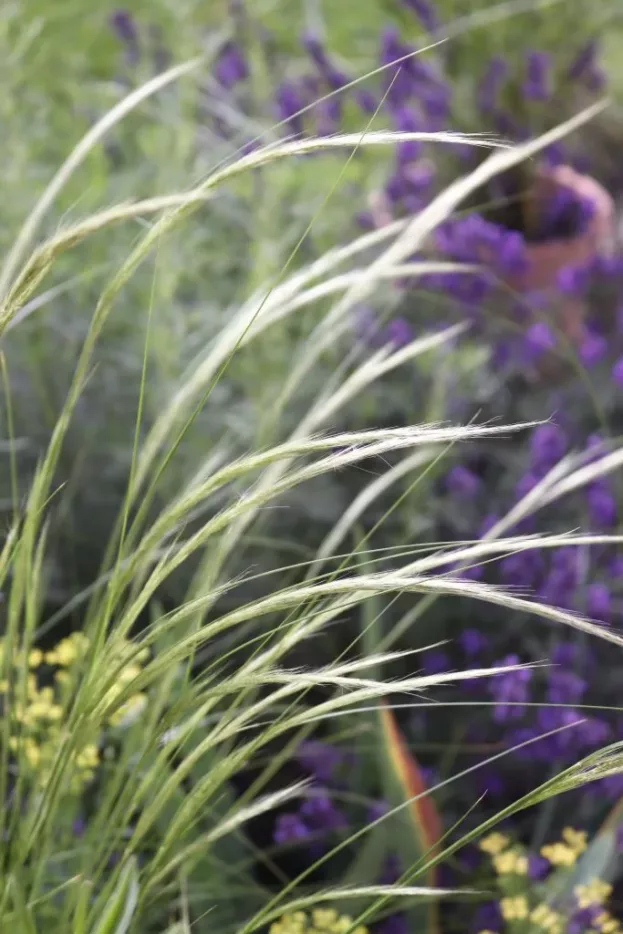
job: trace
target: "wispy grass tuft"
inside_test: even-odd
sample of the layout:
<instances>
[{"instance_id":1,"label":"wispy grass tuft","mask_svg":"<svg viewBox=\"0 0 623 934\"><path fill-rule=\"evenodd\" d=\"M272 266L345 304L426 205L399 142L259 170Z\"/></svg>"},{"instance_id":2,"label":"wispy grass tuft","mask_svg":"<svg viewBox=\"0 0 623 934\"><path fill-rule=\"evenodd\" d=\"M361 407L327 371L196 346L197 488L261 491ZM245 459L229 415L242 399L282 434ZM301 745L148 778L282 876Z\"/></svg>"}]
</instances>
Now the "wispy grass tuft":
<instances>
[{"instance_id":1,"label":"wispy grass tuft","mask_svg":"<svg viewBox=\"0 0 623 934\"><path fill-rule=\"evenodd\" d=\"M252 296L214 337L151 425L137 424L125 495L98 579L92 583L78 633L42 649L37 642L46 622L48 540L63 494L59 465L66 440L90 377L94 352L117 301L140 268L220 186L281 161L335 149L396 143L397 133L373 133L273 144L233 160L190 191L104 210L55 234L25 254L52 199L82 157L133 106L194 66L175 68L136 92L86 135L33 210L4 266L0 333L17 320L63 254L110 225L155 214L155 220L103 286L73 374L67 398L0 551L0 576L5 608L1 676L4 701L0 769L0 849L3 871L0 883L0 931L99 934L175 929L256 931L282 911L329 900L367 899L372 915L380 900L450 897L451 892L413 884L427 868L419 865L412 881L396 887L350 886L290 898L291 884L272 898L254 878L255 848L245 830L249 822L305 792L299 782L274 790L268 766L255 782L252 800L237 798L233 780L252 763L329 717L435 687L515 669L511 666L387 679L367 673L407 654L366 653L356 639L348 660L294 665L290 656L342 617L381 595L460 596L527 613L620 644L621 637L573 614L444 572L446 564L509 554L523 548L586 543L587 537L501 538L417 558L401 569L318 574L323 561L347 538L364 509L396 478L416 473L454 444L523 431L528 425L429 425L344 431L339 420L346 406L395 368L445 348L461 336L462 327L422 336L398 353L386 347L366 360L337 366L293 431L285 430L279 417L264 422L261 441L250 450L210 449L174 489L165 482L195 421L240 355L253 353L255 339L277 323L337 292L338 300L323 311L274 403L278 416L327 347L347 331L354 307L384 281L434 268L411 260L433 230L481 184L594 116L594 108L538 141L494 153L479 169L450 187L416 218L337 249ZM385 484L374 478L305 565L310 572L250 600L238 599L238 584L252 573L238 571L250 536L270 509L284 508L285 495L370 460L403 453L405 457ZM533 510L621 463L620 450L587 467L564 463L523 507ZM620 748L613 747L587 759L517 804L517 808L603 775L621 772ZM172 609L159 602L170 580L182 574L185 593ZM494 144L448 133L431 137L441 144ZM147 352L137 402L140 413L150 374ZM361 253L373 242L381 251L370 264ZM245 892L231 895L231 866ZM360 264L346 273L337 271L346 260ZM317 700L310 689L322 687L323 699Z\"/></svg>"}]
</instances>

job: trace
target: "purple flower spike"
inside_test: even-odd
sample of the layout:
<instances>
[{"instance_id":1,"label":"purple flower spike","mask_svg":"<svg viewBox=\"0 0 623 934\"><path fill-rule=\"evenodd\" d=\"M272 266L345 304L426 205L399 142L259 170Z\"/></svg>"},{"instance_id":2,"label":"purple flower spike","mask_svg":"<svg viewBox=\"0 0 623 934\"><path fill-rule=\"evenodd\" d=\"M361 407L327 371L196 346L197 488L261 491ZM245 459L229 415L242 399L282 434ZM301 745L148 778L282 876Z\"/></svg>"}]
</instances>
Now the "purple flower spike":
<instances>
[{"instance_id":1,"label":"purple flower spike","mask_svg":"<svg viewBox=\"0 0 623 934\"><path fill-rule=\"evenodd\" d=\"M410 934L410 927L404 915L400 914L392 914L381 921L375 928L376 934Z\"/></svg>"},{"instance_id":2,"label":"purple flower spike","mask_svg":"<svg viewBox=\"0 0 623 934\"><path fill-rule=\"evenodd\" d=\"M366 89L357 90L354 95L358 105L365 114L374 114L378 107L378 101L374 94Z\"/></svg>"},{"instance_id":3,"label":"purple flower spike","mask_svg":"<svg viewBox=\"0 0 623 934\"><path fill-rule=\"evenodd\" d=\"M589 486L586 492L587 502L590 518L593 525L600 529L606 529L612 527L616 522L617 513L616 502L605 481L601 480L593 483Z\"/></svg>"},{"instance_id":4,"label":"purple flower spike","mask_svg":"<svg viewBox=\"0 0 623 934\"><path fill-rule=\"evenodd\" d=\"M320 794L304 802L300 809L300 814L305 824L317 832L325 832L341 830L346 827L346 820L344 816L335 806L327 794Z\"/></svg>"},{"instance_id":5,"label":"purple flower spike","mask_svg":"<svg viewBox=\"0 0 623 934\"><path fill-rule=\"evenodd\" d=\"M290 130L297 135L301 135L304 129L303 122L303 115L299 113L304 107L303 101L295 85L290 82L283 82L277 89L275 96L275 108L278 121L286 121Z\"/></svg>"},{"instance_id":6,"label":"purple flower spike","mask_svg":"<svg viewBox=\"0 0 623 934\"><path fill-rule=\"evenodd\" d=\"M403 2L416 16L425 30L430 33L434 33L440 26L440 21L434 5L430 0L403 0Z\"/></svg>"},{"instance_id":7,"label":"purple flower spike","mask_svg":"<svg viewBox=\"0 0 623 934\"><path fill-rule=\"evenodd\" d=\"M565 454L567 447L567 439L565 433L557 424L545 424L537 427L532 433L530 444L531 462L536 469L545 471L554 466Z\"/></svg>"},{"instance_id":8,"label":"purple flower spike","mask_svg":"<svg viewBox=\"0 0 623 934\"><path fill-rule=\"evenodd\" d=\"M492 697L496 703L493 714L493 719L500 723L521 717L525 711L523 705L528 701L529 693L529 687L532 677L532 669L520 669L499 674L493 677L488 685ZM494 664L499 665L514 665L519 663L519 657L515 654L510 654Z\"/></svg>"},{"instance_id":9,"label":"purple flower spike","mask_svg":"<svg viewBox=\"0 0 623 934\"><path fill-rule=\"evenodd\" d=\"M397 882L402 873L399 858L395 853L389 853L384 860L379 878L379 884L384 885L391 885Z\"/></svg>"},{"instance_id":10,"label":"purple flower spike","mask_svg":"<svg viewBox=\"0 0 623 934\"><path fill-rule=\"evenodd\" d=\"M454 496L461 498L473 498L477 493L480 486L480 482L477 476L467 468L462 465L457 465L450 470L446 479L447 487Z\"/></svg>"},{"instance_id":11,"label":"purple flower spike","mask_svg":"<svg viewBox=\"0 0 623 934\"><path fill-rule=\"evenodd\" d=\"M389 806L386 801L380 800L381 801L376 801L370 804L367 810L367 823L373 823L385 816L389 810Z\"/></svg>"},{"instance_id":12,"label":"purple flower spike","mask_svg":"<svg viewBox=\"0 0 623 934\"><path fill-rule=\"evenodd\" d=\"M219 84L228 91L239 83L245 80L249 75L247 64L241 49L234 41L230 40L222 47L214 67L214 75Z\"/></svg>"},{"instance_id":13,"label":"purple flower spike","mask_svg":"<svg viewBox=\"0 0 623 934\"><path fill-rule=\"evenodd\" d=\"M556 283L558 291L563 294L573 296L582 295L585 291L589 284L589 276L588 271L585 267L567 266L560 270L557 276Z\"/></svg>"},{"instance_id":14,"label":"purple flower spike","mask_svg":"<svg viewBox=\"0 0 623 934\"><path fill-rule=\"evenodd\" d=\"M398 317L389 322L383 333L383 343L388 343L397 349L404 347L413 340L413 331L408 321L402 317Z\"/></svg>"},{"instance_id":15,"label":"purple flower spike","mask_svg":"<svg viewBox=\"0 0 623 934\"><path fill-rule=\"evenodd\" d=\"M601 362L607 354L608 348L608 342L604 337L588 329L579 348L579 358L581 362L585 367L589 368Z\"/></svg>"},{"instance_id":16,"label":"purple flower spike","mask_svg":"<svg viewBox=\"0 0 623 934\"><path fill-rule=\"evenodd\" d=\"M306 740L298 747L296 758L303 769L309 773L320 783L327 783L331 781L335 771L345 758L342 751L331 745L318 740Z\"/></svg>"},{"instance_id":17,"label":"purple flower spike","mask_svg":"<svg viewBox=\"0 0 623 934\"><path fill-rule=\"evenodd\" d=\"M508 67L506 62L501 57L495 56L490 59L483 76L479 84L476 94L477 105L481 112L485 114L491 113L495 108L501 87L507 76L508 72Z\"/></svg>"},{"instance_id":18,"label":"purple flower spike","mask_svg":"<svg viewBox=\"0 0 623 934\"><path fill-rule=\"evenodd\" d=\"M139 41L139 35L136 22L133 16L128 10L120 8L114 11L110 17L110 25L120 41L126 46L128 61L131 64L136 64L140 56Z\"/></svg>"},{"instance_id":19,"label":"purple flower spike","mask_svg":"<svg viewBox=\"0 0 623 934\"><path fill-rule=\"evenodd\" d=\"M472 659L486 649L488 645L488 640L478 630L472 629L466 629L460 635L458 640L464 653L468 658Z\"/></svg>"},{"instance_id":20,"label":"purple flower spike","mask_svg":"<svg viewBox=\"0 0 623 934\"><path fill-rule=\"evenodd\" d=\"M593 72L596 65L596 58L598 51L598 46L597 41L593 38L582 45L568 68L567 75L570 80L581 80Z\"/></svg>"},{"instance_id":21,"label":"purple flower spike","mask_svg":"<svg viewBox=\"0 0 623 934\"><path fill-rule=\"evenodd\" d=\"M556 337L551 328L544 322L539 321L530 326L526 331L523 342L524 354L527 362L532 363L537 362L543 354L555 348L557 342Z\"/></svg>"},{"instance_id":22,"label":"purple flower spike","mask_svg":"<svg viewBox=\"0 0 623 934\"><path fill-rule=\"evenodd\" d=\"M614 382L619 388L623 388L623 356L614 365L612 371L612 378Z\"/></svg>"},{"instance_id":23,"label":"purple flower spike","mask_svg":"<svg viewBox=\"0 0 623 934\"><path fill-rule=\"evenodd\" d=\"M528 857L528 875L531 880L536 881L542 881L547 875L550 868L550 864L545 858L535 854L530 854Z\"/></svg>"},{"instance_id":24,"label":"purple flower spike","mask_svg":"<svg viewBox=\"0 0 623 934\"><path fill-rule=\"evenodd\" d=\"M550 74L551 62L549 54L545 52L533 51L528 53L526 64L526 79L523 86L523 91L526 98L531 101L541 102L549 99L551 93L550 82Z\"/></svg>"},{"instance_id":25,"label":"purple flower spike","mask_svg":"<svg viewBox=\"0 0 623 934\"><path fill-rule=\"evenodd\" d=\"M303 841L307 839L310 835L310 830L296 813L286 813L278 816L275 825L273 833L273 840L278 845L286 845Z\"/></svg>"},{"instance_id":26,"label":"purple flower spike","mask_svg":"<svg viewBox=\"0 0 623 934\"><path fill-rule=\"evenodd\" d=\"M586 604L588 614L594 619L601 622L608 622L611 614L611 594L609 589L604 583L596 582L589 585L586 592Z\"/></svg>"},{"instance_id":27,"label":"purple flower spike","mask_svg":"<svg viewBox=\"0 0 623 934\"><path fill-rule=\"evenodd\" d=\"M424 653L422 657L423 669L427 675L433 675L442 673L448 671L450 663L447 654L441 650L432 650Z\"/></svg>"},{"instance_id":28,"label":"purple flower spike","mask_svg":"<svg viewBox=\"0 0 623 934\"><path fill-rule=\"evenodd\" d=\"M548 684L546 698L548 703L557 704L576 704L580 702L587 687L586 681L572 671L566 670L561 667L553 667L549 673Z\"/></svg>"},{"instance_id":29,"label":"purple flower spike","mask_svg":"<svg viewBox=\"0 0 623 934\"><path fill-rule=\"evenodd\" d=\"M319 37L314 33L310 31L304 33L301 37L301 42L304 48L312 60L321 71L324 71L329 65L328 59L325 50Z\"/></svg>"}]
</instances>

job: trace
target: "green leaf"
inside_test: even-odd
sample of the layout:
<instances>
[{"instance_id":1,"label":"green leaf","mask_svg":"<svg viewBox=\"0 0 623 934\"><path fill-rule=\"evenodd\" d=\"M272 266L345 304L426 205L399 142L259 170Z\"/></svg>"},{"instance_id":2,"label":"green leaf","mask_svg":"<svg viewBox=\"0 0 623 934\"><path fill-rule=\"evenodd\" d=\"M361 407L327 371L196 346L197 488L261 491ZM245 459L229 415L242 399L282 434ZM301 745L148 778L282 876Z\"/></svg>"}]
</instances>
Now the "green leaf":
<instances>
[{"instance_id":1,"label":"green leaf","mask_svg":"<svg viewBox=\"0 0 623 934\"><path fill-rule=\"evenodd\" d=\"M138 900L139 889L138 872L135 858L131 858L123 869L121 873L115 890L104 907L102 916L93 934L127 934L133 919Z\"/></svg>"},{"instance_id":2,"label":"green leaf","mask_svg":"<svg viewBox=\"0 0 623 934\"><path fill-rule=\"evenodd\" d=\"M8 878L8 885L14 910L14 916L17 921L17 926L15 930L20 932L20 934L37 934L37 930L32 913L28 907L23 887L16 874L14 873ZM13 930L13 924L10 929Z\"/></svg>"}]
</instances>

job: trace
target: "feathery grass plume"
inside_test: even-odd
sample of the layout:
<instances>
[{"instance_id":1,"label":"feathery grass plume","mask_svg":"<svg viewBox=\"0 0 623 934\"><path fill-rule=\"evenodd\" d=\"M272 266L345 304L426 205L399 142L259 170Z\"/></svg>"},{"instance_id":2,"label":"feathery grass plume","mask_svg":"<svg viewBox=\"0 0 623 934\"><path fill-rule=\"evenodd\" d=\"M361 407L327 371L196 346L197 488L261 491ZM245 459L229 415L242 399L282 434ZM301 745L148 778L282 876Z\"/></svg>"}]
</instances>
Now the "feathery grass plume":
<instances>
[{"instance_id":1,"label":"feathery grass plume","mask_svg":"<svg viewBox=\"0 0 623 934\"><path fill-rule=\"evenodd\" d=\"M396 133L346 134L333 138L272 144L231 161L190 192L100 212L25 252L59 186L105 129L130 107L127 101L88 135L35 207L5 265L0 329L18 318L60 256L111 224L156 213L158 218L106 280L87 331L64 404L22 502L16 497L13 522L0 553L0 581L4 594L1 674L3 709L0 755L0 930L101 934L168 929L254 931L285 915L329 901L363 900L372 921L386 901L450 897L452 891L417 885L339 885L300 897L290 879L277 895L267 892L254 871L260 860L248 824L306 793L307 785L294 780L275 790L268 767L253 782L251 796L240 793L235 782L259 757L271 757L294 736L339 713L440 685L524 670L516 664L385 679L361 673L403 659L403 652L362 655L356 643L353 658L295 665L292 650L308 647L348 610L386 594L458 595L503 609L515 608L618 644L621 638L574 614L448 574L428 574L425 558L403 569L317 574L326 546L301 564L315 568L307 579L269 580L269 592L247 598L240 585L254 576L238 563L265 514L291 493L374 459L407 454L409 471L453 445L523 431L526 424L450 426L431 417L424 424L401 428L343 428L336 414L393 368L438 352L459 336L460 328L422 336L397 353L385 347L371 360L344 367L341 360L308 400L305 415L293 430L278 417L246 448L208 450L169 487L164 481L189 436L198 412L223 383L234 354L254 351L256 337L280 320L294 317L314 286L343 294L314 327L308 358L299 358L275 408L280 413L305 373L338 338L353 307L382 281L401 276L429 232L487 177L520 160L590 116L591 111L540 141L494 155L474 174L452 185L423 215L393 229L397 238L369 265L365 260L346 277L333 271L347 257L358 256L363 242L335 250L308 268L291 273L264 299L250 301L214 338L151 425L141 423L150 371L151 304L139 380L138 413L127 466L127 490L100 574L90 586L80 634L43 648L39 644L48 594L49 535L58 519L63 451L89 381L95 351L117 300L139 269L216 189L281 161L312 153L396 142ZM610 749L537 792L542 796L621 769L620 755ZM183 576L183 593L172 609L161 607L159 596L177 574ZM440 143L483 143L445 133L426 137ZM526 544L515 537L495 543L501 555ZM183 65L146 86L153 90L186 70ZM488 549L483 545L457 557L480 558ZM137 103L150 92L143 88L131 99ZM349 530L336 526L335 542Z\"/></svg>"}]
</instances>

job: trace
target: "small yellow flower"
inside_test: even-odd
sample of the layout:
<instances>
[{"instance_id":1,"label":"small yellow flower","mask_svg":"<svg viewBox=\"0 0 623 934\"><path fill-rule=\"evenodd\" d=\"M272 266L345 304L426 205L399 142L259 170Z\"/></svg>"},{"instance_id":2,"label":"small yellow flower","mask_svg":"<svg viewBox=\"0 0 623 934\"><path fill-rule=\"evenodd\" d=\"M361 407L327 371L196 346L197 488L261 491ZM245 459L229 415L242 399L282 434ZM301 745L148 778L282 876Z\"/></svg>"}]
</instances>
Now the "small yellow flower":
<instances>
[{"instance_id":1,"label":"small yellow flower","mask_svg":"<svg viewBox=\"0 0 623 934\"><path fill-rule=\"evenodd\" d=\"M509 838L500 833L495 832L481 839L479 846L480 850L493 855L498 854L508 846Z\"/></svg>"},{"instance_id":2,"label":"small yellow flower","mask_svg":"<svg viewBox=\"0 0 623 934\"><path fill-rule=\"evenodd\" d=\"M528 918L529 909L527 900L525 896L515 896L500 899L500 907L503 918L510 921L515 920L522 920Z\"/></svg>"},{"instance_id":3,"label":"small yellow flower","mask_svg":"<svg viewBox=\"0 0 623 934\"><path fill-rule=\"evenodd\" d=\"M526 875L528 870L528 859L516 850L508 850L492 857L492 863L496 873L501 875L510 874Z\"/></svg>"},{"instance_id":4,"label":"small yellow flower","mask_svg":"<svg viewBox=\"0 0 623 934\"><path fill-rule=\"evenodd\" d=\"M530 914L530 919L542 929L548 932L548 934L562 934L563 930L563 917L557 912L553 910L546 904L540 904L534 908Z\"/></svg>"},{"instance_id":5,"label":"small yellow flower","mask_svg":"<svg viewBox=\"0 0 623 934\"><path fill-rule=\"evenodd\" d=\"M571 866L576 862L577 856L577 852L564 843L560 842L543 846L540 852L542 856L555 866Z\"/></svg>"},{"instance_id":6,"label":"small yellow flower","mask_svg":"<svg viewBox=\"0 0 623 934\"><path fill-rule=\"evenodd\" d=\"M300 911L285 915L278 921L273 923L269 930L269 934L341 934L351 928L353 922L351 917L344 915L339 915L337 911L331 908L318 908L313 910L310 917L304 912ZM367 928L360 926L354 929L353 934L368 934Z\"/></svg>"},{"instance_id":7,"label":"small yellow flower","mask_svg":"<svg viewBox=\"0 0 623 934\"><path fill-rule=\"evenodd\" d=\"M31 668L36 668L42 664L44 657L43 653L40 649L36 648L30 651L28 655L28 666Z\"/></svg>"},{"instance_id":8,"label":"small yellow flower","mask_svg":"<svg viewBox=\"0 0 623 934\"><path fill-rule=\"evenodd\" d=\"M574 888L574 894L577 899L579 908L584 909L594 905L602 905L612 892L612 887L610 884L597 879L592 879L588 884L579 885Z\"/></svg>"},{"instance_id":9,"label":"small yellow flower","mask_svg":"<svg viewBox=\"0 0 623 934\"><path fill-rule=\"evenodd\" d=\"M594 926L603 934L620 934L621 930L619 922L608 911L602 911L593 921Z\"/></svg>"},{"instance_id":10,"label":"small yellow flower","mask_svg":"<svg viewBox=\"0 0 623 934\"><path fill-rule=\"evenodd\" d=\"M585 850L587 846L587 835L585 831L578 831L570 827L563 828L562 835L563 841L570 847L579 854Z\"/></svg>"}]
</instances>

